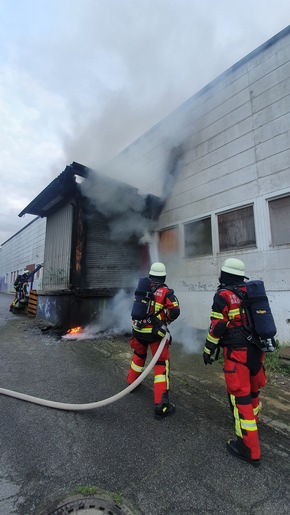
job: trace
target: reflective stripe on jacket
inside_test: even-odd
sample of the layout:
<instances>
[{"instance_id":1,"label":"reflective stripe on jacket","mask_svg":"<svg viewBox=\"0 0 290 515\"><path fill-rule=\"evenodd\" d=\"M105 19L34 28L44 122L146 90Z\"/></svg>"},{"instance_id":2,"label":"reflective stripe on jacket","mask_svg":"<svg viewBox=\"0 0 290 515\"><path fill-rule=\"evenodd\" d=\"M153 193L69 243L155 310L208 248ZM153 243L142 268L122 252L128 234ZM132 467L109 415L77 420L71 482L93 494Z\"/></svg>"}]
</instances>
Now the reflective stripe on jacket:
<instances>
[{"instance_id":1,"label":"reflective stripe on jacket","mask_svg":"<svg viewBox=\"0 0 290 515\"><path fill-rule=\"evenodd\" d=\"M241 300L234 292L222 287L216 293L213 300L212 311L210 317L211 322L208 334L207 335L206 344L209 348L213 349L220 343L222 347L230 345L237 347L246 346L248 343L243 333L241 332L243 327L240 308ZM237 285L242 291L246 291L246 283L242 283Z\"/></svg>"},{"instance_id":2,"label":"reflective stripe on jacket","mask_svg":"<svg viewBox=\"0 0 290 515\"><path fill-rule=\"evenodd\" d=\"M159 285L161 286L154 291L154 300L151 301L150 315L147 323L143 323L139 324L133 320L133 335L137 338L148 341L156 341L158 338L161 339L163 335L159 334L157 329L156 331L156 324L166 324L178 318L180 311L179 303L173 291L164 285ZM152 282L153 287L155 283ZM152 319L149 319L151 315Z\"/></svg>"}]
</instances>

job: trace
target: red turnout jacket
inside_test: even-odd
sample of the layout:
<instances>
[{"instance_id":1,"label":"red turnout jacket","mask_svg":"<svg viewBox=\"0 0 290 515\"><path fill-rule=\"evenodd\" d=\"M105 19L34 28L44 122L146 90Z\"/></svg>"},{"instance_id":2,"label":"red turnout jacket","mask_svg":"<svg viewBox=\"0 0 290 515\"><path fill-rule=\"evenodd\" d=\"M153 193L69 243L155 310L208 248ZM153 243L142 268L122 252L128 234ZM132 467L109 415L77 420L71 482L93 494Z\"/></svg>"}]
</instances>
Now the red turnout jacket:
<instances>
[{"instance_id":1,"label":"red turnout jacket","mask_svg":"<svg viewBox=\"0 0 290 515\"><path fill-rule=\"evenodd\" d=\"M221 347L227 346L240 347L245 347L248 343L246 337L242 332L242 326L243 326L240 308L241 300L234 292L226 288L226 286L221 286L216 293L213 300L212 310L210 316L211 322L205 345L208 349L215 350L220 343ZM235 285L236 286L243 291L246 291L246 284L245 282Z\"/></svg>"},{"instance_id":2,"label":"red turnout jacket","mask_svg":"<svg viewBox=\"0 0 290 515\"><path fill-rule=\"evenodd\" d=\"M140 340L148 342L148 343L162 339L163 335L157 331L163 324L165 327L172 321L177 319L180 314L180 309L178 300L175 295L173 290L168 288L166 284L160 284L160 286L154 293L154 300L151 301L150 313L152 313L147 322L139 324L133 320L133 336ZM151 282L152 287L156 286L157 283Z\"/></svg>"}]
</instances>

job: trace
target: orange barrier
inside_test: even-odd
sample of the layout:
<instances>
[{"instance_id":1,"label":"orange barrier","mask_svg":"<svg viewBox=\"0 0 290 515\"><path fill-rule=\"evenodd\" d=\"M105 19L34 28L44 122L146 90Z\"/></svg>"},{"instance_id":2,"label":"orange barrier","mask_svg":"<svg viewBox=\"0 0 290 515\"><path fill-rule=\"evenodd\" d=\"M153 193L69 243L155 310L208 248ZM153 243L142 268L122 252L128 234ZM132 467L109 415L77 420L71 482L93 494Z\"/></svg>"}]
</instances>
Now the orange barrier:
<instances>
[{"instance_id":1,"label":"orange barrier","mask_svg":"<svg viewBox=\"0 0 290 515\"><path fill-rule=\"evenodd\" d=\"M28 304L27 311L27 315L31 317L35 317L36 316L37 306L37 298L38 300L37 291L35 290L31 290L29 294Z\"/></svg>"}]
</instances>

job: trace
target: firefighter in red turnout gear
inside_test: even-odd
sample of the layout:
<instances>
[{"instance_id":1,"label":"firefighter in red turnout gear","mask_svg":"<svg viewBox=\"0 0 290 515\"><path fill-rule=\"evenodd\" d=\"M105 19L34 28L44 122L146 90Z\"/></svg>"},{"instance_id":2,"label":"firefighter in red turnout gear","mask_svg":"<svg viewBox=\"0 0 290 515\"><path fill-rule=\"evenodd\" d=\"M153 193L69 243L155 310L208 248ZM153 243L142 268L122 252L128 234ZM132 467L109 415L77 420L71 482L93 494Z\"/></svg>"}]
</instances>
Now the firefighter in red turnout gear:
<instances>
[{"instance_id":1,"label":"firefighter in red turnout gear","mask_svg":"<svg viewBox=\"0 0 290 515\"><path fill-rule=\"evenodd\" d=\"M161 341L168 330L168 324L177 319L180 313L179 303L172 289L169 289L165 283L166 277L166 269L163 263L157 262L152 264L149 272L150 286L154 296L150 302L150 311L148 319L144 321L140 324L137 320L132 320L132 336L130 341L130 345L134 352L127 378L128 383L131 384L138 378L144 369L149 346L153 357L155 354ZM157 362L154 367L154 389L155 419L161 419L175 413L175 406L169 402L169 371L170 357L169 346L171 342L168 339Z\"/></svg>"},{"instance_id":2,"label":"firefighter in red turnout gear","mask_svg":"<svg viewBox=\"0 0 290 515\"><path fill-rule=\"evenodd\" d=\"M212 356L219 346L223 348L224 366L224 375L230 404L234 420L235 431L237 439L227 441L227 450L235 456L255 466L260 464L260 447L257 427L259 406L259 394L261 387L266 386L266 378L263 364L264 360L264 353L253 343L248 340L241 330L243 324L242 318L243 314L240 310L241 299L226 287L236 286L244 292L247 288L244 263L240 259L230 258L225 261L221 269L220 284L214 297L211 315L211 323L204 348L203 357L205 364L212 364L213 360Z\"/></svg>"}]
</instances>

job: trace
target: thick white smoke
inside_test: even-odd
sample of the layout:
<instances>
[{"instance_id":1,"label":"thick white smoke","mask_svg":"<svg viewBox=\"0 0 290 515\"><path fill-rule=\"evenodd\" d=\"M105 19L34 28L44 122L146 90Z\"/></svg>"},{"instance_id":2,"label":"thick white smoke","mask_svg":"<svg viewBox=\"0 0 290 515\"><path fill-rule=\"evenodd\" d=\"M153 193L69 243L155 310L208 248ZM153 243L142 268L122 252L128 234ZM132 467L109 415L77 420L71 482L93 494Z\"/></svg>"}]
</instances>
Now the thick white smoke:
<instances>
[{"instance_id":1,"label":"thick white smoke","mask_svg":"<svg viewBox=\"0 0 290 515\"><path fill-rule=\"evenodd\" d=\"M116 181L101 174L90 171L88 178L83 181L80 185L82 193L90 202L96 210L104 216L109 229L108 237L113 240L123 241L127 241L134 236L140 239L153 232L157 222L146 216L146 197L138 194L138 190L127 184Z\"/></svg>"},{"instance_id":2,"label":"thick white smoke","mask_svg":"<svg viewBox=\"0 0 290 515\"><path fill-rule=\"evenodd\" d=\"M132 294L128 294L124 290L120 290L108 303L107 307L102 312L102 316L98 323L94 322L80 329L78 333L74 334L68 333L61 338L65 339L77 339L79 340L101 338L131 333L132 328L131 313L133 299Z\"/></svg>"},{"instance_id":3,"label":"thick white smoke","mask_svg":"<svg viewBox=\"0 0 290 515\"><path fill-rule=\"evenodd\" d=\"M109 338L113 336L126 335L130 337L132 329L131 312L134 297L132 293L127 293L121 289L109 303L102 314L102 318L98 323L94 322L80 329L78 333L72 334L70 333L63 336L62 339L73 340L80 340L104 338ZM181 316L177 320L170 324L169 329L173 339L173 344L177 344L181 346L182 350L187 354L200 353L204 342L205 334L200 331L188 326L185 318Z\"/></svg>"}]
</instances>

